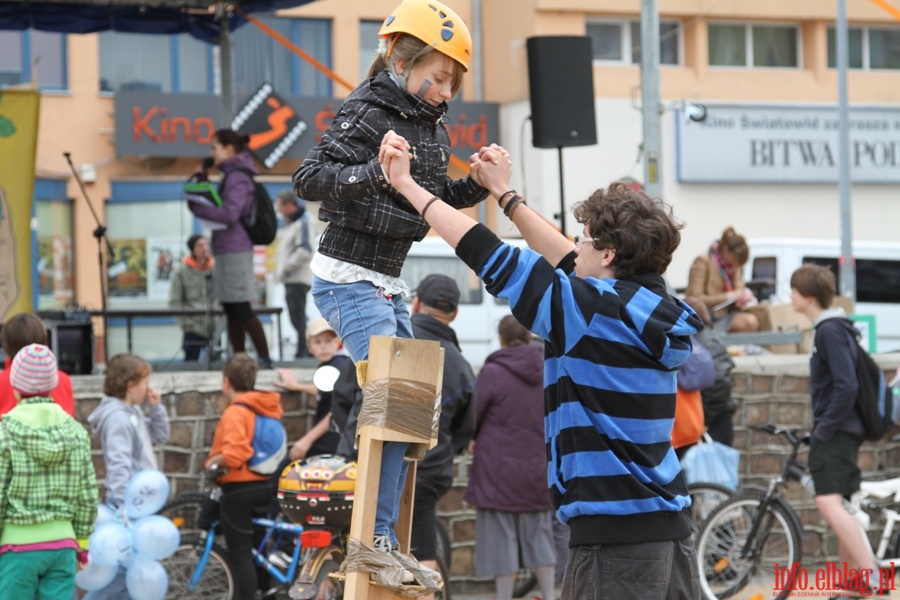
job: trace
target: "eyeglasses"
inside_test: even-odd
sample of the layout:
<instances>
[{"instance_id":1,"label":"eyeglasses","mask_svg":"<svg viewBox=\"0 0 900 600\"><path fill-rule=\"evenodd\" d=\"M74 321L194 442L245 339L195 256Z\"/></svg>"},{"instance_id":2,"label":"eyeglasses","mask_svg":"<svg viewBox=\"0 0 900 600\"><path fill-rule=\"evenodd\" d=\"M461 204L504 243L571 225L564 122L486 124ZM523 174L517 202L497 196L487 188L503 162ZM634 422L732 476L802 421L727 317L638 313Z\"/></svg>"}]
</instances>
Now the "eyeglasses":
<instances>
[{"instance_id":1,"label":"eyeglasses","mask_svg":"<svg viewBox=\"0 0 900 600\"><path fill-rule=\"evenodd\" d=\"M587 243L592 243L598 241L594 238L588 237L581 234L578 234L573 237L573 242L576 247L579 247Z\"/></svg>"}]
</instances>

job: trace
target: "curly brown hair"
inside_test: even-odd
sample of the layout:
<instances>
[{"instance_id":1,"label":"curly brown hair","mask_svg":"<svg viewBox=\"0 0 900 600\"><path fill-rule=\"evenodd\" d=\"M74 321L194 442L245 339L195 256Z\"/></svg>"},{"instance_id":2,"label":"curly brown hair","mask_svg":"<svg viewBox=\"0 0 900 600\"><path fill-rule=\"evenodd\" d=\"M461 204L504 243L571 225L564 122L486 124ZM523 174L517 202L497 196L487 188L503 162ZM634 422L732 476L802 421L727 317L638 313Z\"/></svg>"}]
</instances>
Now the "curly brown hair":
<instances>
[{"instance_id":1,"label":"curly brown hair","mask_svg":"<svg viewBox=\"0 0 900 600\"><path fill-rule=\"evenodd\" d=\"M151 374L152 369L149 363L136 355L125 353L121 353L114 356L108 361L103 388L103 394L124 400L130 383L138 383L143 379Z\"/></svg>"},{"instance_id":2,"label":"curly brown hair","mask_svg":"<svg viewBox=\"0 0 900 600\"><path fill-rule=\"evenodd\" d=\"M680 242L680 230L685 226L674 218L672 208L661 200L652 198L642 191L631 189L625 183L617 182L610 185L608 189L599 188L586 200L574 206L574 216L579 223L587 224L590 237L594 238L593 246L597 249L611 248L615 249L615 258L611 266L617 278L624 278L650 273L664 273L671 261L673 254Z\"/></svg>"}]
</instances>

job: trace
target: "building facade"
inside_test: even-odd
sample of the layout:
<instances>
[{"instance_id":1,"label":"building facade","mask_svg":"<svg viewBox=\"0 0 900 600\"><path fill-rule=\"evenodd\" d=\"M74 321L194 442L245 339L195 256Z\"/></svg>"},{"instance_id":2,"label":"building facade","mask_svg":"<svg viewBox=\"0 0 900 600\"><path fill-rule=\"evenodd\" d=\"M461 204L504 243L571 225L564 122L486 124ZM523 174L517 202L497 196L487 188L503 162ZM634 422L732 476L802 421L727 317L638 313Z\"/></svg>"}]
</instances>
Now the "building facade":
<instances>
[{"instance_id":1,"label":"building facade","mask_svg":"<svg viewBox=\"0 0 900 600\"><path fill-rule=\"evenodd\" d=\"M165 306L165 270L183 251L183 241L199 228L182 201L181 185L205 153L198 141L221 112L221 70L219 49L187 37L112 33L77 35L0 31L0 86L34 82L42 91L35 190L37 309L53 309L72 303L98 309L102 299L92 203L116 252L109 284L109 308ZM663 147L659 165L664 196L684 223L683 240L667 275L674 287L685 286L690 263L730 224L749 238L839 238L841 229L837 177L837 74L834 56L835 3L816 0L659 0ZM447 0L469 25L477 46L457 106L481 103L496 107L495 139L510 150L516 167L512 183L545 217L558 218L562 177L569 233L576 231L569 208L597 188L626 176L642 180L640 81L640 0ZM895 196L900 175L900 22L872 1L849 2L852 193L852 231L855 239L893 241L900 211ZM545 35L588 35L592 43L597 145L562 149L561 177L558 150L534 148L531 141L526 39ZM263 20L352 85L363 77L376 45L376 31L397 0L319 0ZM232 35L235 111L269 82L282 98L316 100L323 108L306 119L310 135L327 124L328 100L344 97L349 91L249 24ZM260 177L273 193L285 187L302 158L287 153ZM180 106L208 108L209 121L164 125L167 113ZM502 234L514 233L490 201L477 215ZM706 106L706 120L699 122L684 118L684 103ZM193 134L191 150L163 148L165 140ZM63 153L68 151L85 185L90 204L72 175ZM127 147L142 136L144 142L155 136L158 150ZM109 341L121 342L124 330L114 322ZM164 319L151 325L172 329L162 337L178 335ZM467 129L457 119L455 135L465 138ZM260 270L265 272L267 256L260 252ZM468 142L480 142L484 132L477 131ZM169 350L152 349L160 359ZM278 294L268 285L270 301Z\"/></svg>"}]
</instances>

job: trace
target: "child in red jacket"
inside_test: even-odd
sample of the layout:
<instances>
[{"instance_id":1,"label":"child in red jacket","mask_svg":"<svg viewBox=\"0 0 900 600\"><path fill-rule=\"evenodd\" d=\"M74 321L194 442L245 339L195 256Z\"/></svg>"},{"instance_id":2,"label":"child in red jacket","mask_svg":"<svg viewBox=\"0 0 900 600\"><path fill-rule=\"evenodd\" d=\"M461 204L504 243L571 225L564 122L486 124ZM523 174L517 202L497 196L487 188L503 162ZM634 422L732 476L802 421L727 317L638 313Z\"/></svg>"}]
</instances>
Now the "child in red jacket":
<instances>
[{"instance_id":1,"label":"child in red jacket","mask_svg":"<svg viewBox=\"0 0 900 600\"><path fill-rule=\"evenodd\" d=\"M274 492L270 476L252 472L246 463L253 455L252 443L258 414L277 419L282 417L283 411L278 392L263 392L254 390L258 368L257 363L245 353L238 353L231 357L223 367L222 393L229 401L216 428L210 453L205 463L207 470L214 465L227 468L228 472L219 478L223 493L220 503L220 520L226 539L231 567L234 574L235 590L234 600L253 600L259 583L265 584L267 579L262 572L258 573L253 561L252 550L254 543L253 517L266 517Z\"/></svg>"}]
</instances>

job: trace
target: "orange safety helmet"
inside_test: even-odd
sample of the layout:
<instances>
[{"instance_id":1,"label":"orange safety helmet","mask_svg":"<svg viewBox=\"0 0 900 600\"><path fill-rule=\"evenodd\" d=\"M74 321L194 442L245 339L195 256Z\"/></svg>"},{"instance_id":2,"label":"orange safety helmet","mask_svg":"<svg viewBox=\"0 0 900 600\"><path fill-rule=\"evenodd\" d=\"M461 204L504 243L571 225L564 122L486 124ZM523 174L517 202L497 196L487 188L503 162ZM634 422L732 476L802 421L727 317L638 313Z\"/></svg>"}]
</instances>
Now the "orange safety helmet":
<instances>
[{"instance_id":1,"label":"orange safety helmet","mask_svg":"<svg viewBox=\"0 0 900 600\"><path fill-rule=\"evenodd\" d=\"M468 28L458 14L444 4L435 0L403 0L385 20L379 32L380 37L391 38L396 34L405 33L413 36L461 64L464 70L468 72L468 65L472 51L472 39ZM390 56L392 45L389 40L387 56Z\"/></svg>"}]
</instances>

